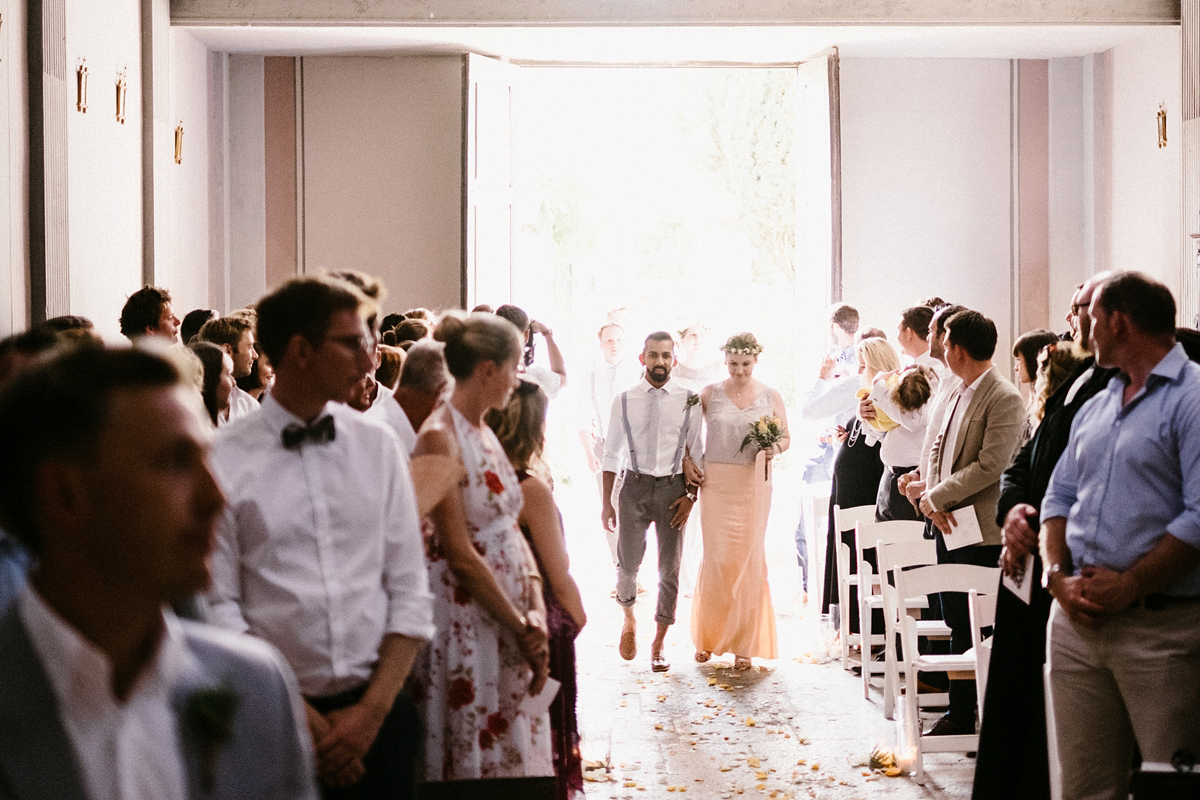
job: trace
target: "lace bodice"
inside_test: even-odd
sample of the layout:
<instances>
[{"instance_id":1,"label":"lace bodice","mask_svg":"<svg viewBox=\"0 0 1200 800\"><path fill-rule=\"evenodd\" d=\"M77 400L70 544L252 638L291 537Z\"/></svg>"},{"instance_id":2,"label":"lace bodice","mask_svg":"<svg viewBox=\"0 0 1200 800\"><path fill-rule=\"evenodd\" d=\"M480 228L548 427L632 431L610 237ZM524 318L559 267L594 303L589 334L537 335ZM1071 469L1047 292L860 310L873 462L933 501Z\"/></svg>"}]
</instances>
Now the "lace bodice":
<instances>
[{"instance_id":1,"label":"lace bodice","mask_svg":"<svg viewBox=\"0 0 1200 800\"><path fill-rule=\"evenodd\" d=\"M764 416L772 413L772 405L767 387L761 385L753 401L745 409L739 409L728 396L720 384L715 384L705 411L706 435L704 458L706 462L733 464L754 463L758 448L752 443L739 451L751 423Z\"/></svg>"}]
</instances>

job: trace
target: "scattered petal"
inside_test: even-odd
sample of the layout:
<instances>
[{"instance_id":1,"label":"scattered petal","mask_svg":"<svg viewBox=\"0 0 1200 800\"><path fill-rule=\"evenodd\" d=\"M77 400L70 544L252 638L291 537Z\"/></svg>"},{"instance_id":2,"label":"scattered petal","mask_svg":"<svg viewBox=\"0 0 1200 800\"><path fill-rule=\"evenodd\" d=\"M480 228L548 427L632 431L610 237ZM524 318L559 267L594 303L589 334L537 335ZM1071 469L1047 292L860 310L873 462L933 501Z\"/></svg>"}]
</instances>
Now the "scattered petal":
<instances>
[{"instance_id":1,"label":"scattered petal","mask_svg":"<svg viewBox=\"0 0 1200 800\"><path fill-rule=\"evenodd\" d=\"M745 721L745 724L750 727L756 726L757 722L753 716L748 716Z\"/></svg>"},{"instance_id":2,"label":"scattered petal","mask_svg":"<svg viewBox=\"0 0 1200 800\"><path fill-rule=\"evenodd\" d=\"M759 758L755 757L749 757L747 760L748 766L756 768L761 766L761 762Z\"/></svg>"}]
</instances>

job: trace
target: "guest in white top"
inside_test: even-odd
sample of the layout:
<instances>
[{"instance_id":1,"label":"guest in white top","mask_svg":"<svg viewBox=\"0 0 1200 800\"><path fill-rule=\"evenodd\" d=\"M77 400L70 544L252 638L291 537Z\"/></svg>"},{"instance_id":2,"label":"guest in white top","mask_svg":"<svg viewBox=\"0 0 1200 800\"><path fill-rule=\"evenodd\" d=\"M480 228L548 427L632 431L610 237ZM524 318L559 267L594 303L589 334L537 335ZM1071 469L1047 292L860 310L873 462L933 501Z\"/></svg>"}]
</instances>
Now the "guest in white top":
<instances>
[{"instance_id":1,"label":"guest in white top","mask_svg":"<svg viewBox=\"0 0 1200 800\"><path fill-rule=\"evenodd\" d=\"M442 343L429 339L423 339L412 344L408 352L395 390L385 402L377 403L368 411L367 415L388 424L398 436L405 454L410 457L417 444L418 431L440 401L450 381L445 360Z\"/></svg>"},{"instance_id":2,"label":"guest in white top","mask_svg":"<svg viewBox=\"0 0 1200 800\"><path fill-rule=\"evenodd\" d=\"M616 397L612 405L603 459L604 483L602 520L606 530L618 530L618 574L616 598L626 613L618 651L626 661L636 657L636 624L633 610L637 592L637 574L645 552L648 527L654 523L658 549L659 585L655 618L658 628L651 647L651 666L656 673L670 669L661 652L666 633L675 620L683 530L695 502L701 475L695 464L702 461L701 411L698 395L669 380L675 363L673 337L663 330L648 335L640 359L646 370L643 380ZM619 516L611 498L619 470L624 473L618 498Z\"/></svg>"},{"instance_id":3,"label":"guest in white top","mask_svg":"<svg viewBox=\"0 0 1200 800\"><path fill-rule=\"evenodd\" d=\"M886 433L880 448L880 458L885 467L877 492L876 521L901 520L917 520L921 518L917 509L898 488L900 476L918 469L927 425L926 415L931 403L927 401L916 410L907 410L900 407L885 376L877 379L870 394L860 402L859 414L866 421L874 420L876 407L899 425ZM934 310L921 304L904 310L897 328L897 341L903 354L913 359L914 366L941 367L941 363L929 355L929 332ZM939 382L937 370L928 373L930 388L935 391Z\"/></svg>"},{"instance_id":4,"label":"guest in white top","mask_svg":"<svg viewBox=\"0 0 1200 800\"><path fill-rule=\"evenodd\" d=\"M207 462L209 427L192 388L183 384L175 365L148 351L87 346L34 366L17 378L0 399L0 519L38 558L30 583L11 610L0 616L0 797L22 800L47 797L95 800L182 800L186 798L316 798L309 741L293 679L273 647L175 617L167 607L208 587L213 527L225 501ZM198 712L228 729L223 735L208 733Z\"/></svg>"},{"instance_id":5,"label":"guest in white top","mask_svg":"<svg viewBox=\"0 0 1200 800\"><path fill-rule=\"evenodd\" d=\"M246 318L239 316L227 316L207 322L196 335L197 340L210 342L221 347L231 357L233 364L233 376L235 380L250 375L258 355L255 346L253 327ZM255 398L235 385L230 396L227 421L233 421L259 410L259 404Z\"/></svg>"},{"instance_id":6,"label":"guest in white top","mask_svg":"<svg viewBox=\"0 0 1200 800\"><path fill-rule=\"evenodd\" d=\"M529 379L539 384L549 397L552 401L566 384L567 376L564 357L554 338L553 331L542 323L531 318L523 309L511 304L505 304L496 309L495 314L513 323L524 336L524 351L520 371ZM549 368L534 363L535 355L535 334L541 334L546 345Z\"/></svg>"},{"instance_id":7,"label":"guest in white top","mask_svg":"<svg viewBox=\"0 0 1200 800\"><path fill-rule=\"evenodd\" d=\"M412 483L399 442L389 429L338 402L373 366L374 337L366 321L374 305L347 283L316 278L292 279L258 303L260 345L276 369L276 379L259 413L225 427L214 446L214 466L231 502L219 528L209 614L222 627L262 637L279 648L295 672L307 702L308 723L317 749L319 775L327 788L349 788L366 793L384 787L400 796L412 795L416 753L415 708L399 695L419 649L433 633L431 604Z\"/></svg>"}]
</instances>

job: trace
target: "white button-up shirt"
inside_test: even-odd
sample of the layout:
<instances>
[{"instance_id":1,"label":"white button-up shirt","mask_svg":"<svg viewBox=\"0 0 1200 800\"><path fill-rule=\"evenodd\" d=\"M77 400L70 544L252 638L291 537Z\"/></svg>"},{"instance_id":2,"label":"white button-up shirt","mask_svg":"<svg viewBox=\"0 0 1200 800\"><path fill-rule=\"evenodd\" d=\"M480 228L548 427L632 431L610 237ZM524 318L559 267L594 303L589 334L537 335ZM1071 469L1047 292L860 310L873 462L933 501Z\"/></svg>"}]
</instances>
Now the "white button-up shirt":
<instances>
[{"instance_id":1,"label":"white button-up shirt","mask_svg":"<svg viewBox=\"0 0 1200 800\"><path fill-rule=\"evenodd\" d=\"M258 401L250 394L235 385L232 390L230 397L230 402L227 422L231 422L258 412L260 408Z\"/></svg>"},{"instance_id":2,"label":"white button-up shirt","mask_svg":"<svg viewBox=\"0 0 1200 800\"><path fill-rule=\"evenodd\" d=\"M947 412L950 416L943 425L944 435L939 455L940 467L939 482L947 480L953 472L954 455L956 451L956 445L963 421L975 393L983 378L992 368L988 368L970 386L960 386L956 394L951 396L947 402Z\"/></svg>"},{"instance_id":3,"label":"white button-up shirt","mask_svg":"<svg viewBox=\"0 0 1200 800\"><path fill-rule=\"evenodd\" d=\"M406 413L395 398L394 393L388 392L384 400L376 402L364 413L369 417L384 423L394 431L399 439L405 456L410 459L417 443L418 435ZM381 392L385 391L386 387L381 387Z\"/></svg>"},{"instance_id":4,"label":"white button-up shirt","mask_svg":"<svg viewBox=\"0 0 1200 800\"><path fill-rule=\"evenodd\" d=\"M336 439L323 443L305 441L296 449L284 449L280 435L286 426L302 422L268 394L260 413L221 429L213 446L213 467L230 501L219 527L208 613L211 621L223 627L259 636L279 648L296 674L302 693L310 697L328 696L359 687L370 680L383 636L389 632L427 640L433 636L432 607L413 488L406 461L395 435L383 425L339 403L327 403L323 411L334 418Z\"/></svg>"},{"instance_id":5,"label":"white button-up shirt","mask_svg":"<svg viewBox=\"0 0 1200 800\"><path fill-rule=\"evenodd\" d=\"M622 394L627 397L629 426L633 439L638 473L660 477L681 473L680 457L676 458L683 422L688 419L688 428L683 438L686 452L697 462L702 462L702 406L697 402L688 410L688 395L700 398L670 379L662 388L655 388L643 377L635 386L616 396L612 403L602 463L603 471L619 472L623 465L633 466L623 417Z\"/></svg>"},{"instance_id":6,"label":"white button-up shirt","mask_svg":"<svg viewBox=\"0 0 1200 800\"><path fill-rule=\"evenodd\" d=\"M172 705L172 691L178 680L196 666L173 616L164 612L165 631L154 656L136 680L126 701L117 700L112 689L112 669L109 659L47 605L35 590L29 587L18 600L18 612L54 694L60 718L75 755L88 800L184 800L187 794L178 731L178 720Z\"/></svg>"}]
</instances>

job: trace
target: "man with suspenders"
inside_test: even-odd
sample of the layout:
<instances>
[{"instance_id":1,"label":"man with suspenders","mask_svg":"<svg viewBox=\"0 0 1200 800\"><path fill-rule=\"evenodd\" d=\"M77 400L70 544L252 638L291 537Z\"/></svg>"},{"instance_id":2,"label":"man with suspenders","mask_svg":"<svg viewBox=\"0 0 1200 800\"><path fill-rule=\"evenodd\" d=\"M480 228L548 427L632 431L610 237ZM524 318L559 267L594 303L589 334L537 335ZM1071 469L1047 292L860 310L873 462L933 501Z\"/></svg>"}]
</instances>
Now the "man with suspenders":
<instances>
[{"instance_id":1,"label":"man with suspenders","mask_svg":"<svg viewBox=\"0 0 1200 800\"><path fill-rule=\"evenodd\" d=\"M639 361L647 368L641 382L614 398L603 456L604 503L602 517L606 529L618 531L618 577L615 597L626 613L618 651L626 661L636 657L636 625L633 609L637 594L637 573L645 553L647 529L654 523L658 548L659 583L655 619L658 627L651 648L651 670L662 673L670 668L661 651L666 632L675 619L683 530L696 499L695 489L702 476L694 464L702 459L702 412L697 394L669 380L676 362L671 334L661 331L648 335ZM614 508L612 494L618 471L624 468L624 478L616 503L620 513Z\"/></svg>"}]
</instances>

